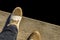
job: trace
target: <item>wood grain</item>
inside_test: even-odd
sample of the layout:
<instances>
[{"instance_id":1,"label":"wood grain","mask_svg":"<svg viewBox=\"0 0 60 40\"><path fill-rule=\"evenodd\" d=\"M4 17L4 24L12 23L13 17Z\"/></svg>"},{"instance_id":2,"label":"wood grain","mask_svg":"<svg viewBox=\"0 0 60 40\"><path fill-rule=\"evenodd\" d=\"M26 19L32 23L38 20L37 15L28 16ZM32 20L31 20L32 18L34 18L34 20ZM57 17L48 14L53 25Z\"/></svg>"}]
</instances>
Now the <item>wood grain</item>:
<instances>
[{"instance_id":1,"label":"wood grain","mask_svg":"<svg viewBox=\"0 0 60 40\"><path fill-rule=\"evenodd\" d=\"M32 32L36 30L40 32L41 34L42 40L60 40L60 26L52 24L45 22L33 19L27 17L23 17L23 18L20 25L20 29L18 35L17 40L27 40L27 39ZM10 13L2 11L0 11L0 31L1 33L2 29L4 26L7 19L10 14Z\"/></svg>"}]
</instances>

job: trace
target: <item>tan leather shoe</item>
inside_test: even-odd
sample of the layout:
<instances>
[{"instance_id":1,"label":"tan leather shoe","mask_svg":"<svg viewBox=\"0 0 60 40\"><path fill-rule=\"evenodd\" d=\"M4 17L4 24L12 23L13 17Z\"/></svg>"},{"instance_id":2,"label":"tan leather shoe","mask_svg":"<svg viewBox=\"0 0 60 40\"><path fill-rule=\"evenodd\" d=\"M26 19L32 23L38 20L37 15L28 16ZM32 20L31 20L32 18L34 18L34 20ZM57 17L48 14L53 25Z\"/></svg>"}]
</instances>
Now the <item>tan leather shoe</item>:
<instances>
[{"instance_id":1,"label":"tan leather shoe","mask_svg":"<svg viewBox=\"0 0 60 40\"><path fill-rule=\"evenodd\" d=\"M22 17L22 9L20 7L16 7L13 11L10 19L10 24L9 22L8 26L11 25L16 25L17 29L19 29L19 25L21 21Z\"/></svg>"},{"instance_id":2,"label":"tan leather shoe","mask_svg":"<svg viewBox=\"0 0 60 40\"><path fill-rule=\"evenodd\" d=\"M28 40L41 40L41 36L39 32L37 31L33 32L29 37Z\"/></svg>"}]
</instances>

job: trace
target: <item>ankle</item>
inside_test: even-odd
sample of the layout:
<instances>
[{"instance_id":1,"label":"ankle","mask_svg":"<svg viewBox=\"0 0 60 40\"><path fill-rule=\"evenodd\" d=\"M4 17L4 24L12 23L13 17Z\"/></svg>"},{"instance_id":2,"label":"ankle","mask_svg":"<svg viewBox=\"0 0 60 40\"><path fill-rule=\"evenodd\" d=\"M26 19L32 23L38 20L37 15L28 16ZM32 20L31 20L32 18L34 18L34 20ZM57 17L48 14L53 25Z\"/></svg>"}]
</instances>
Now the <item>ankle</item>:
<instances>
[{"instance_id":1,"label":"ankle","mask_svg":"<svg viewBox=\"0 0 60 40\"><path fill-rule=\"evenodd\" d=\"M6 26L15 25L18 30L19 30L19 25L15 23L11 23Z\"/></svg>"}]
</instances>

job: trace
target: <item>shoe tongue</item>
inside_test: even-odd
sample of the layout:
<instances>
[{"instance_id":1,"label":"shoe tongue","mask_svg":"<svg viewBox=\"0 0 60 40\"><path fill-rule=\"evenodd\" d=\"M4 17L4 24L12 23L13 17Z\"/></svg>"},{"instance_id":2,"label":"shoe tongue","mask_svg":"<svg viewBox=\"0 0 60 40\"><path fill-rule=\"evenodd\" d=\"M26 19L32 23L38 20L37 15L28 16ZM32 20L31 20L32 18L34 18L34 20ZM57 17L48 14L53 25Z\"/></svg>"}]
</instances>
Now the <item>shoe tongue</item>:
<instances>
[{"instance_id":1,"label":"shoe tongue","mask_svg":"<svg viewBox=\"0 0 60 40\"><path fill-rule=\"evenodd\" d=\"M13 15L12 17L11 15L11 19L16 20L21 20L22 17L21 16L17 16Z\"/></svg>"}]
</instances>

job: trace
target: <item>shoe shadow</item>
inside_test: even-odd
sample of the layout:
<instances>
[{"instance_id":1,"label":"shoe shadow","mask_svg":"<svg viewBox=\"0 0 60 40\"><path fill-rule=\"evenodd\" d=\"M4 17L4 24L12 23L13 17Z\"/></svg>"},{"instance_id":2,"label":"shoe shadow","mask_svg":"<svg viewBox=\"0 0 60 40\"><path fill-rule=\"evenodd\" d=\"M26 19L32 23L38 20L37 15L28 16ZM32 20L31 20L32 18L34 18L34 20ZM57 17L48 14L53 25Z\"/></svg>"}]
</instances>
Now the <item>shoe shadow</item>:
<instances>
[{"instance_id":1,"label":"shoe shadow","mask_svg":"<svg viewBox=\"0 0 60 40\"><path fill-rule=\"evenodd\" d=\"M6 28L10 21L11 14L10 14L7 19L4 27L3 30Z\"/></svg>"}]
</instances>

